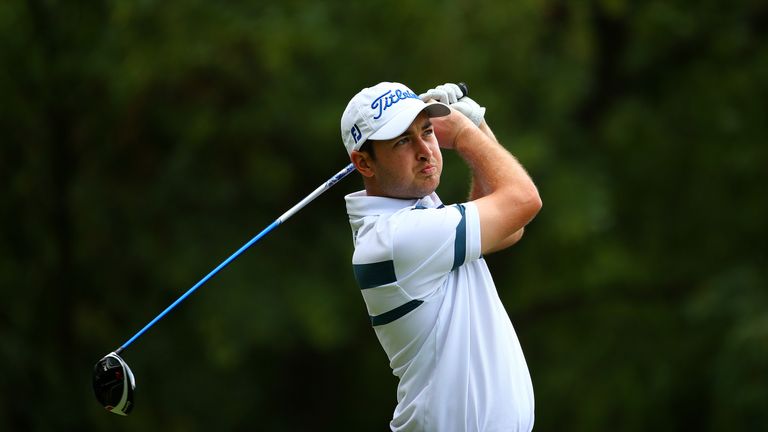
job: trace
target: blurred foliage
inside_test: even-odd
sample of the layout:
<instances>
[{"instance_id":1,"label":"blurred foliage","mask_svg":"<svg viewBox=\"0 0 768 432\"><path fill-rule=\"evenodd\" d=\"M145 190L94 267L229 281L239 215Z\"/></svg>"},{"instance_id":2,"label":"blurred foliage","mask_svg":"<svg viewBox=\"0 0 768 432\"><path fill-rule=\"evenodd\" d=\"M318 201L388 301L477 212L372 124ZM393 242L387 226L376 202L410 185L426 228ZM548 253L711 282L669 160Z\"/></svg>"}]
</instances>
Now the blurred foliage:
<instances>
[{"instance_id":1,"label":"blurred foliage","mask_svg":"<svg viewBox=\"0 0 768 432\"><path fill-rule=\"evenodd\" d=\"M386 79L404 82L417 91L448 81L466 81L501 141L525 164L540 188L545 207L517 247L488 257L498 288L521 339L535 385L538 431L758 430L768 424L768 223L768 121L768 6L759 1L658 1L454 0L438 4L406 0L357 2L292 0L272 2L13 0L0 3L0 221L0 300L0 430L382 430L395 407L395 380L370 327L350 270L351 240L342 197L362 186L358 178L347 179L255 246L147 333L124 354L137 376L136 412L126 419L106 414L92 398L90 368L104 354L119 345L233 251L346 163L337 124L346 102L358 89ZM467 170L455 155L446 154L446 173L439 191L446 201L462 200L467 192Z\"/></svg>"}]
</instances>

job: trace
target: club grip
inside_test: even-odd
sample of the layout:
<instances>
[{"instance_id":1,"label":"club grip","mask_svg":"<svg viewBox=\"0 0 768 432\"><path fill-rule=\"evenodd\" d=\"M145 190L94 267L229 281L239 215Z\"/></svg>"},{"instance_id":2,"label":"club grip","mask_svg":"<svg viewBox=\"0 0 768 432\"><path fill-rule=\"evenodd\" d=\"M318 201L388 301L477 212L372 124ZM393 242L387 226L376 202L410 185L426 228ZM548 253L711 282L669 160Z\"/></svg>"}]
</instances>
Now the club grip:
<instances>
[{"instance_id":1,"label":"club grip","mask_svg":"<svg viewBox=\"0 0 768 432\"><path fill-rule=\"evenodd\" d=\"M468 96L469 91L467 86L466 83L462 82L459 82L457 85L460 89L462 92L462 97Z\"/></svg>"}]
</instances>

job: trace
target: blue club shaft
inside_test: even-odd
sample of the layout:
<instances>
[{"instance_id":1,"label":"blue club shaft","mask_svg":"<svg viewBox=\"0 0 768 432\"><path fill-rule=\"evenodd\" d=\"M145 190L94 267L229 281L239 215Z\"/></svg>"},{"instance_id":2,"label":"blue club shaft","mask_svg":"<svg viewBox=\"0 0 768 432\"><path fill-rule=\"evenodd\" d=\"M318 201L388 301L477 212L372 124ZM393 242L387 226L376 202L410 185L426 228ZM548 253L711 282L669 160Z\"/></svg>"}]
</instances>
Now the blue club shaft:
<instances>
[{"instance_id":1,"label":"blue club shaft","mask_svg":"<svg viewBox=\"0 0 768 432\"><path fill-rule=\"evenodd\" d=\"M123 351L155 324L215 275L250 247L309 203L349 174L356 169L352 163L344 168L293 207L287 211L259 233L251 239L205 276L153 319L114 352L118 354Z\"/></svg>"}]
</instances>

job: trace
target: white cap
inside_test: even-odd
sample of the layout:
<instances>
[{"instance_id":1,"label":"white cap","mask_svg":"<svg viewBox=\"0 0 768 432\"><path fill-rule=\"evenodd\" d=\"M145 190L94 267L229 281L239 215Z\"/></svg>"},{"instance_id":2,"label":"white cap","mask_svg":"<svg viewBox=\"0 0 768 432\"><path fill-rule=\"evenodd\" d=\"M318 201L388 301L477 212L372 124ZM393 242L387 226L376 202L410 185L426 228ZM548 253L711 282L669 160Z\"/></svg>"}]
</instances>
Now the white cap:
<instances>
[{"instance_id":1,"label":"white cap","mask_svg":"<svg viewBox=\"0 0 768 432\"><path fill-rule=\"evenodd\" d=\"M450 108L442 103L434 102L428 104L422 101L416 94L403 84L388 82L383 82L371 87L363 89L351 99L344 112L341 119L341 134L346 149L349 155L354 150L359 150L367 139L384 140L396 138L403 133L423 110L427 111L429 117L438 117L450 114Z\"/></svg>"}]
</instances>

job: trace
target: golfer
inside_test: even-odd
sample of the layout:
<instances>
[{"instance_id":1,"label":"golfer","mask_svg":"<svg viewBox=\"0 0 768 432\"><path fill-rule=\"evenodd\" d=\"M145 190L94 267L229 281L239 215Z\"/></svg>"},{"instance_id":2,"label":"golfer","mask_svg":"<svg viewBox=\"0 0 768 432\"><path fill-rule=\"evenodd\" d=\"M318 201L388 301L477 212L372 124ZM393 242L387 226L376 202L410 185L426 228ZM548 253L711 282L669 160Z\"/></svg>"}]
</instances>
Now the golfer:
<instances>
[{"instance_id":1,"label":"golfer","mask_svg":"<svg viewBox=\"0 0 768 432\"><path fill-rule=\"evenodd\" d=\"M346 150L363 180L365 189L345 197L354 240L353 268L376 335L388 357L394 375L398 376L397 403L389 428L394 431L531 431L534 420L534 401L531 380L517 336L501 301L483 256L515 244L542 205L535 185L518 161L498 143L484 119L485 109L464 95L456 84L444 84L419 96L400 83L382 82L353 96L341 117L341 133ZM468 202L444 205L436 194L443 168L441 149L453 150L465 160L473 174Z\"/></svg>"}]
</instances>

